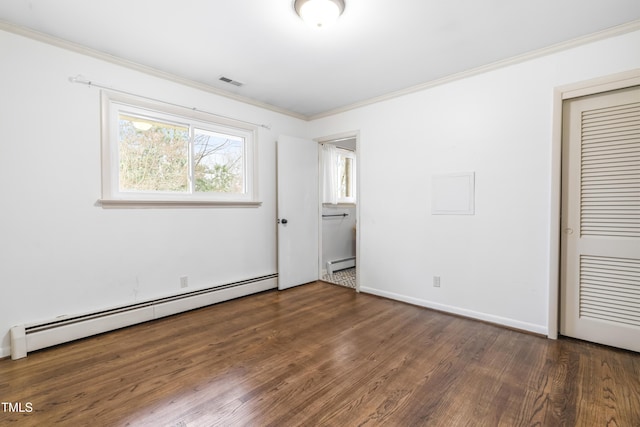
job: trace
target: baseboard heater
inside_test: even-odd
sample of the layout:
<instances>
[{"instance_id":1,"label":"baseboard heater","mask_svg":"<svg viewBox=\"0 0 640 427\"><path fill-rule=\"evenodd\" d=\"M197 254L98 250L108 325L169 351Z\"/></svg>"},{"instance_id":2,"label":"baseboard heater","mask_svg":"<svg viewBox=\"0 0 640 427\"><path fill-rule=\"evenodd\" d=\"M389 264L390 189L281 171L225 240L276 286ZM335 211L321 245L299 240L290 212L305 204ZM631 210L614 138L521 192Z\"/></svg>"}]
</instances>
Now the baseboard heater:
<instances>
[{"instance_id":1,"label":"baseboard heater","mask_svg":"<svg viewBox=\"0 0 640 427\"><path fill-rule=\"evenodd\" d=\"M11 358L15 360L26 357L28 352L106 332L187 311L263 291L276 288L278 274L273 274L171 296L81 315L59 318L46 322L28 325L18 325L13 327L10 332L11 346Z\"/></svg>"},{"instance_id":2,"label":"baseboard heater","mask_svg":"<svg viewBox=\"0 0 640 427\"><path fill-rule=\"evenodd\" d=\"M332 274L337 271L349 268L355 267L356 263L356 257L349 257L347 258L330 261L327 262L327 273Z\"/></svg>"}]
</instances>

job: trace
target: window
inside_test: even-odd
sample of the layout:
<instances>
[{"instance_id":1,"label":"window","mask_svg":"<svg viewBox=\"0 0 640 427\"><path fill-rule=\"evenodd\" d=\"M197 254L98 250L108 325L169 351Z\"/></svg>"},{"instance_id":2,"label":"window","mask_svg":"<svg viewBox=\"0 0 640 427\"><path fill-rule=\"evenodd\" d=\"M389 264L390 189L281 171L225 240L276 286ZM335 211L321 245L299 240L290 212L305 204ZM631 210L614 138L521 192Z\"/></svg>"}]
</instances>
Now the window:
<instances>
[{"instance_id":1,"label":"window","mask_svg":"<svg viewBox=\"0 0 640 427\"><path fill-rule=\"evenodd\" d=\"M355 154L354 152L342 149L338 149L338 178L339 176L338 185L338 203L356 203L355 186Z\"/></svg>"},{"instance_id":2,"label":"window","mask_svg":"<svg viewBox=\"0 0 640 427\"><path fill-rule=\"evenodd\" d=\"M356 157L354 152L342 148L338 148L331 144L324 144L322 149L323 153L323 203L328 204L356 204L356 185L355 181L356 173Z\"/></svg>"},{"instance_id":3,"label":"window","mask_svg":"<svg viewBox=\"0 0 640 427\"><path fill-rule=\"evenodd\" d=\"M219 119L207 113L103 92L103 204L242 204L258 204L256 197L254 146L257 132L255 127L226 119Z\"/></svg>"}]
</instances>

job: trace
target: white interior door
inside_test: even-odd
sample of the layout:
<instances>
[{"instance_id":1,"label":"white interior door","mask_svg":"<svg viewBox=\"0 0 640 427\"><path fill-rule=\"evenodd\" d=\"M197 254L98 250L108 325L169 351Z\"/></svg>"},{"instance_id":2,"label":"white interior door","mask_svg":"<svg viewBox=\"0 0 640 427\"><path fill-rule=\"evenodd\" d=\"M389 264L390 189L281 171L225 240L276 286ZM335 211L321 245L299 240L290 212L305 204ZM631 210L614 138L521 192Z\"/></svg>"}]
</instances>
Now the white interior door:
<instances>
[{"instance_id":1,"label":"white interior door","mask_svg":"<svg viewBox=\"0 0 640 427\"><path fill-rule=\"evenodd\" d=\"M636 87L579 98L565 102L563 114L563 128L562 283L561 333L573 337L640 352L640 87Z\"/></svg>"},{"instance_id":2,"label":"white interior door","mask_svg":"<svg viewBox=\"0 0 640 427\"><path fill-rule=\"evenodd\" d=\"M309 140L280 135L277 144L277 192L278 240L278 288L284 289L318 280L319 243L319 151L317 142Z\"/></svg>"}]
</instances>

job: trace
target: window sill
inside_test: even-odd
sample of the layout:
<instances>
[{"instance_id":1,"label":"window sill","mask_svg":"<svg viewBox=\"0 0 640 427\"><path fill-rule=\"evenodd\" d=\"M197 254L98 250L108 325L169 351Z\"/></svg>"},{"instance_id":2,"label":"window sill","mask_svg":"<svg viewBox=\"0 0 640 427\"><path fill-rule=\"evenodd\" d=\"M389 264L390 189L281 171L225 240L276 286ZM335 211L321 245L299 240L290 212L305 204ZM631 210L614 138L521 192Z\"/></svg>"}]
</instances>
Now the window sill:
<instances>
[{"instance_id":1,"label":"window sill","mask_svg":"<svg viewBox=\"0 0 640 427\"><path fill-rule=\"evenodd\" d=\"M194 200L126 200L104 199L99 199L96 204L105 208L202 208L225 207L258 207L262 205L261 201L216 201Z\"/></svg>"}]
</instances>

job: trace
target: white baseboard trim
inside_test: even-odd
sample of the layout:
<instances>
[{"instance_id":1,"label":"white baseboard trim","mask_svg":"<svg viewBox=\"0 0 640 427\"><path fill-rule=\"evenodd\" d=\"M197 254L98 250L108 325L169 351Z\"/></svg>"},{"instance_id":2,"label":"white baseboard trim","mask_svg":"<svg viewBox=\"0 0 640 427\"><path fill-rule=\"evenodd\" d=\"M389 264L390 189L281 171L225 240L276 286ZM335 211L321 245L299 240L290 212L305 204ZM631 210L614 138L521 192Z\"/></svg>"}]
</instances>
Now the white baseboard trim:
<instances>
[{"instance_id":1,"label":"white baseboard trim","mask_svg":"<svg viewBox=\"0 0 640 427\"><path fill-rule=\"evenodd\" d=\"M368 287L361 286L360 291L366 293L423 307L453 314L473 319L480 320L494 324L547 336L548 332L547 327L503 317L475 311L454 306L447 305L386 291Z\"/></svg>"}]
</instances>

